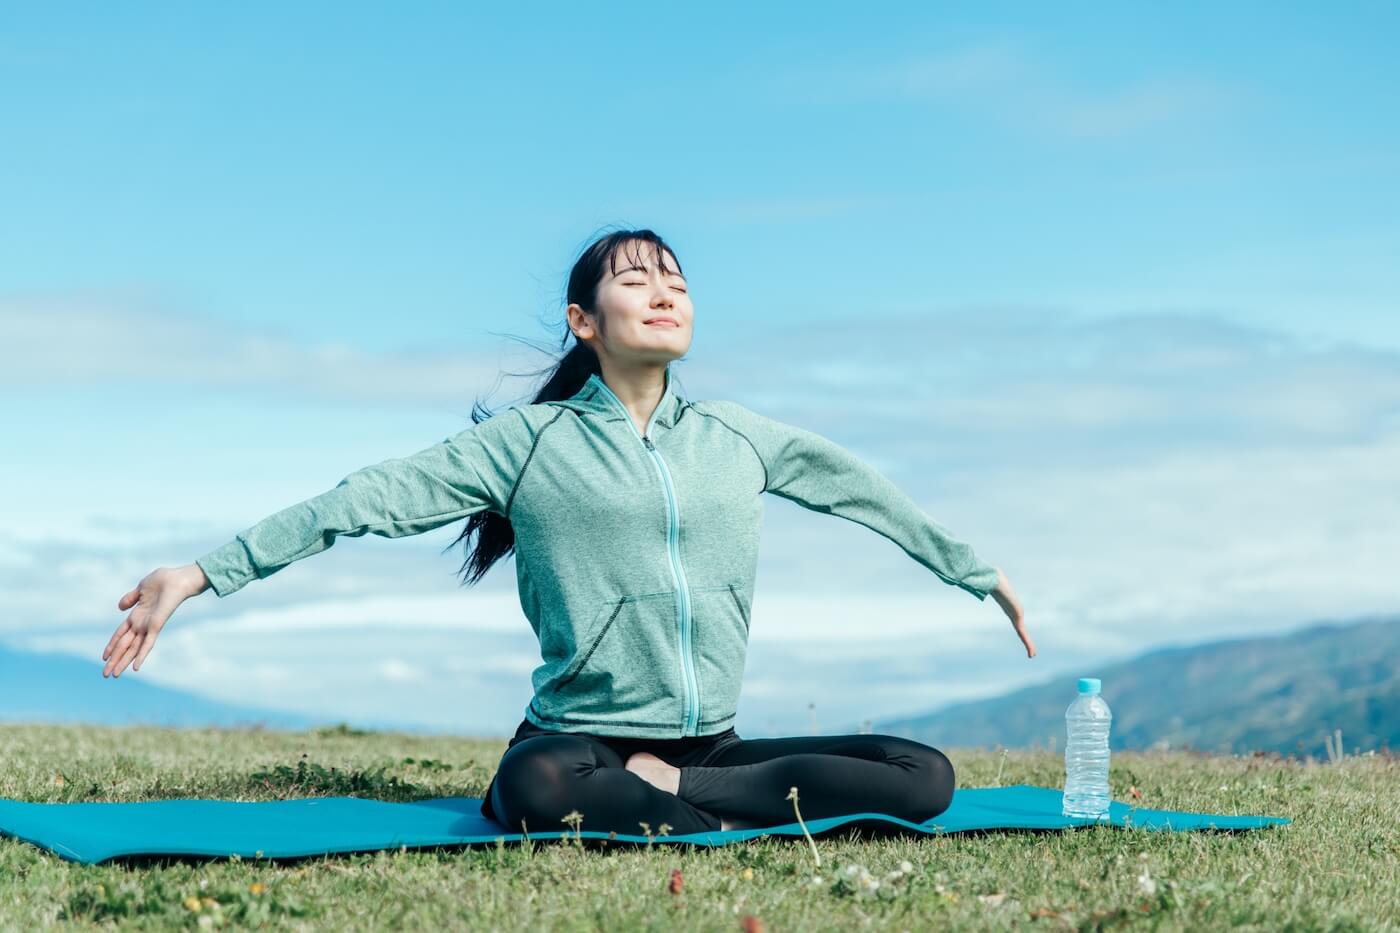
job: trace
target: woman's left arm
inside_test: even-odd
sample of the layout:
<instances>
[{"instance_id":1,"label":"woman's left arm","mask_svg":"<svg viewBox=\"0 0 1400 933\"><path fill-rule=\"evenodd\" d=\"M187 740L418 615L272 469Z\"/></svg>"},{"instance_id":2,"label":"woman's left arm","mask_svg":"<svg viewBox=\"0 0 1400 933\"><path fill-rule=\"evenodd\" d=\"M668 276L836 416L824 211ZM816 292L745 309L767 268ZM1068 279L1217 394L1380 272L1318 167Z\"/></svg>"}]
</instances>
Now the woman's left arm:
<instances>
[{"instance_id":1,"label":"woman's left arm","mask_svg":"<svg viewBox=\"0 0 1400 933\"><path fill-rule=\"evenodd\" d=\"M762 464L766 475L764 491L784 497L808 509L837 516L862 524L892 541L943 580L985 600L1003 578L997 568L981 560L970 545L962 541L928 515L912 498L876 469L840 445L816 433L763 416L734 402L708 402L715 414L748 439Z\"/></svg>"},{"instance_id":2,"label":"woman's left arm","mask_svg":"<svg viewBox=\"0 0 1400 933\"><path fill-rule=\"evenodd\" d=\"M1037 651L1025 629L1024 614L1017 595L1002 570L980 559L969 544L960 540L921 509L917 503L880 472L838 444L814 432L763 416L735 402L706 402L707 410L748 439L764 468L764 490L786 498L806 508L855 521L890 539L947 583L960 587L981 601L991 594L1007 615L1032 659Z\"/></svg>"}]
</instances>

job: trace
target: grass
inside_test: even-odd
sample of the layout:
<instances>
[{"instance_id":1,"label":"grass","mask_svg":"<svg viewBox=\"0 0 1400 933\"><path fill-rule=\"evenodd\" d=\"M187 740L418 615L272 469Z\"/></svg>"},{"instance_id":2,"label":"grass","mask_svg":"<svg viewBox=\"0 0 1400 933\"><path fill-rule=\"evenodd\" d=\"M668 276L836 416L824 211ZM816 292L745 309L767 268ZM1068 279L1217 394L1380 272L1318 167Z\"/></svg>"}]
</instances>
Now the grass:
<instances>
[{"instance_id":1,"label":"grass","mask_svg":"<svg viewBox=\"0 0 1400 933\"><path fill-rule=\"evenodd\" d=\"M390 926L483 928L752 930L989 928L1198 930L1237 926L1271 930L1395 930L1400 916L1400 765L1392 754L1350 755L1337 762L1174 752L1114 753L1110 778L1113 798L1152 808L1287 816L1293 824L1239 833L1175 833L1093 826L1062 832L1011 832L915 838L836 838L770 837L713 849L678 846L582 848L574 838L492 846L385 851L284 861L150 857L82 867L15 838L0 838L0 930L119 922L130 927L380 928ZM506 741L423 737L335 728L311 732L0 725L0 796L31 801L141 800L180 797L258 800L353 794L397 801L448 795L481 796ZM947 750L962 788L1022 783L1062 787L1063 759L1050 751Z\"/></svg>"}]
</instances>

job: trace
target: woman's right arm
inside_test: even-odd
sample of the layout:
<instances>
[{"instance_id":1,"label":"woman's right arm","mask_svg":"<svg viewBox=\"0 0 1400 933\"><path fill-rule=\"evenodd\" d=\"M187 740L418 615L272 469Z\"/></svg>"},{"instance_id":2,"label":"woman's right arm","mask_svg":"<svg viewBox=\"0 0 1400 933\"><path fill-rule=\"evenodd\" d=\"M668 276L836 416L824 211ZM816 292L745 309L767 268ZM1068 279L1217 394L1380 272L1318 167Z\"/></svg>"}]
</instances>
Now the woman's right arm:
<instances>
[{"instance_id":1,"label":"woman's right arm","mask_svg":"<svg viewBox=\"0 0 1400 933\"><path fill-rule=\"evenodd\" d=\"M502 513L529 446L529 428L523 413L512 408L410 456L388 460L356 470L330 490L272 514L195 561L210 586L220 598L228 596L254 579L265 578L294 562L329 549L338 537L357 537L369 533L392 538L421 534L488 509Z\"/></svg>"},{"instance_id":2,"label":"woman's right arm","mask_svg":"<svg viewBox=\"0 0 1400 933\"><path fill-rule=\"evenodd\" d=\"M502 513L533 441L525 414L513 408L416 453L358 469L328 491L272 514L190 564L177 568L158 567L119 599L118 609L132 611L116 629L103 652L104 676L118 676L130 662L137 671L173 611L186 599L212 588L221 599L255 579L265 578L293 562L328 549L338 537L371 533L389 538L419 534L487 509Z\"/></svg>"}]
</instances>

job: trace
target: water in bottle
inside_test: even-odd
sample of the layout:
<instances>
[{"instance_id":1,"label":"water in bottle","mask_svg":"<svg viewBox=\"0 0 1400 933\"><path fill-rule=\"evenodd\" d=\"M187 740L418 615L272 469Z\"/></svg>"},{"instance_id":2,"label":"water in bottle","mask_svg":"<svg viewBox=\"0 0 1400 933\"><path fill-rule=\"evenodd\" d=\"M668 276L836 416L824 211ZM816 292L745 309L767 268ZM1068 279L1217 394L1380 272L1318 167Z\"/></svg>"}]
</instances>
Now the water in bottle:
<instances>
[{"instance_id":1,"label":"water in bottle","mask_svg":"<svg viewBox=\"0 0 1400 933\"><path fill-rule=\"evenodd\" d=\"M1109 736L1112 714L1100 693L1101 681L1097 678L1079 678L1078 683L1078 696L1066 711L1067 742L1065 748L1066 779L1063 794L1062 815L1106 820L1109 811L1110 793L1108 780L1109 762Z\"/></svg>"}]
</instances>

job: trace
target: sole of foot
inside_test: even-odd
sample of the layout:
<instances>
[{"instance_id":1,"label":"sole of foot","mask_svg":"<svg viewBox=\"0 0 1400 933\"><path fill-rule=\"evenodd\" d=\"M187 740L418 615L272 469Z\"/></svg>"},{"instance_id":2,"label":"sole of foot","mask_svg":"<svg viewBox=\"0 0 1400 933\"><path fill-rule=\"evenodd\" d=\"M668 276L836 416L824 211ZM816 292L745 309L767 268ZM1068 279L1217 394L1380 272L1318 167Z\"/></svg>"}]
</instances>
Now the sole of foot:
<instances>
[{"instance_id":1,"label":"sole of foot","mask_svg":"<svg viewBox=\"0 0 1400 933\"><path fill-rule=\"evenodd\" d=\"M658 788L673 794L678 793L679 777L679 769L649 752L637 752L629 756L625 764L625 769L631 771ZM721 817L721 830L757 828L757 824Z\"/></svg>"},{"instance_id":2,"label":"sole of foot","mask_svg":"<svg viewBox=\"0 0 1400 933\"><path fill-rule=\"evenodd\" d=\"M679 779L679 768L670 765L658 757L648 752L637 752L629 756L625 764L625 769L636 774L654 786L673 794L678 793Z\"/></svg>"}]
</instances>

